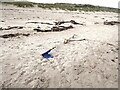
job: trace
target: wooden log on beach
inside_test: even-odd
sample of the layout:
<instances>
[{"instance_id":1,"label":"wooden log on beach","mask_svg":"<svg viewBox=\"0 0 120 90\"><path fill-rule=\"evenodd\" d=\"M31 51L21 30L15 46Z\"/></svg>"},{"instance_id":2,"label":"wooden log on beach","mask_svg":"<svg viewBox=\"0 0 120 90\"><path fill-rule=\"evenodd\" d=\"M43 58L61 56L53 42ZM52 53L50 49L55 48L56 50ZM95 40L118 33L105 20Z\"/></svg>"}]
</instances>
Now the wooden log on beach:
<instances>
[{"instance_id":1,"label":"wooden log on beach","mask_svg":"<svg viewBox=\"0 0 120 90\"><path fill-rule=\"evenodd\" d=\"M41 32L50 32L63 31L65 30L75 28L71 25L69 26L54 26L50 29L46 30L41 30L41 28L35 28L34 31Z\"/></svg>"},{"instance_id":2,"label":"wooden log on beach","mask_svg":"<svg viewBox=\"0 0 120 90\"><path fill-rule=\"evenodd\" d=\"M11 26L13 27L9 26L8 28L2 28L1 26L0 30L5 30L18 29L23 29L25 27L21 26Z\"/></svg>"},{"instance_id":3,"label":"wooden log on beach","mask_svg":"<svg viewBox=\"0 0 120 90\"><path fill-rule=\"evenodd\" d=\"M24 34L20 33L16 33L14 34L9 34L1 35L0 37L3 38L10 38L20 36L20 35L25 36L29 36L31 34Z\"/></svg>"},{"instance_id":4,"label":"wooden log on beach","mask_svg":"<svg viewBox=\"0 0 120 90\"><path fill-rule=\"evenodd\" d=\"M104 25L116 25L120 24L120 22L118 21L104 21Z\"/></svg>"},{"instance_id":5,"label":"wooden log on beach","mask_svg":"<svg viewBox=\"0 0 120 90\"><path fill-rule=\"evenodd\" d=\"M60 25L66 23L70 23L74 24L83 25L82 23L79 23L74 20L69 20L71 21L61 21L55 22L55 25Z\"/></svg>"}]
</instances>

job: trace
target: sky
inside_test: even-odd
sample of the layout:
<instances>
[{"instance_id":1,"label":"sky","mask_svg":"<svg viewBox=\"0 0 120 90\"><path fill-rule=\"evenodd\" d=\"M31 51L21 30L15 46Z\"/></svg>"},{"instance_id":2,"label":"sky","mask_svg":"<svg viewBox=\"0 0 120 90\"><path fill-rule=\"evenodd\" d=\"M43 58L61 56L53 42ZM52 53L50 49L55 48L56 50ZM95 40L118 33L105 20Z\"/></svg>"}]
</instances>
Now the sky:
<instances>
[{"instance_id":1,"label":"sky","mask_svg":"<svg viewBox=\"0 0 120 90\"><path fill-rule=\"evenodd\" d=\"M26 0L29 1L40 3L71 3L84 4L98 5L100 6L111 7L118 8L118 5L120 8L120 4L119 6L118 4L120 0Z\"/></svg>"}]
</instances>

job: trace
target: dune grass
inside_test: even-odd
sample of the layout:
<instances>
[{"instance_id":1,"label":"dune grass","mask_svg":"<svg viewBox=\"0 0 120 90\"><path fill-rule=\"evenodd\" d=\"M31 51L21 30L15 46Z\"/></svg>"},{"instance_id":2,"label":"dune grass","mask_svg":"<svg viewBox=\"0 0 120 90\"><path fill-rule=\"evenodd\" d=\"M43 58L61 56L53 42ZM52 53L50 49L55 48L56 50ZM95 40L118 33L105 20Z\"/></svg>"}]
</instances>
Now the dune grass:
<instances>
[{"instance_id":1,"label":"dune grass","mask_svg":"<svg viewBox=\"0 0 120 90\"><path fill-rule=\"evenodd\" d=\"M68 4L64 3L60 3L50 4L46 4L40 3L39 2L38 7L42 8L46 8L50 9L54 8L59 9L73 11L82 11L89 12L87 11L94 12L102 11L105 12L116 12L116 14L119 10L115 8L103 7L90 5L88 4L82 4L84 5L80 4L70 4L66 3Z\"/></svg>"},{"instance_id":2,"label":"dune grass","mask_svg":"<svg viewBox=\"0 0 120 90\"><path fill-rule=\"evenodd\" d=\"M4 2L4 4L10 4L14 5L18 7L24 7L22 8L30 7L34 7L34 4L31 2L27 2L23 1L25 2Z\"/></svg>"},{"instance_id":3,"label":"dune grass","mask_svg":"<svg viewBox=\"0 0 120 90\"><path fill-rule=\"evenodd\" d=\"M95 6L87 4L76 4L62 3L56 3L52 4L44 3L36 3L24 1L25 2L3 2L7 4L12 4L18 7L24 7L22 8L29 7L33 7L37 5L37 7L47 9L54 9L52 8L65 10L74 11L80 11L80 12L82 11L89 12L87 11L92 12L97 12L101 11L106 12L112 12L119 13L120 11L120 9L115 8L105 7Z\"/></svg>"}]
</instances>

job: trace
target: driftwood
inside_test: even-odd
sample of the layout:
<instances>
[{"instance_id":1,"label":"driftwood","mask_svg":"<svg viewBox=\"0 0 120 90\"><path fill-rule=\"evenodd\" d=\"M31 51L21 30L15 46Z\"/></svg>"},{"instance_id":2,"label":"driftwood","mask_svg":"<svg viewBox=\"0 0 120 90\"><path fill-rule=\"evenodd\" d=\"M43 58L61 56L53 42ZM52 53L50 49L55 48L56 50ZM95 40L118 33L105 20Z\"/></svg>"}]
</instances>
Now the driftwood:
<instances>
[{"instance_id":1,"label":"driftwood","mask_svg":"<svg viewBox=\"0 0 120 90\"><path fill-rule=\"evenodd\" d=\"M25 22L28 23L35 23L33 24L42 23L40 22Z\"/></svg>"},{"instance_id":2,"label":"driftwood","mask_svg":"<svg viewBox=\"0 0 120 90\"><path fill-rule=\"evenodd\" d=\"M73 24L84 25L73 20L69 20L71 21L63 21L55 22L55 25L60 25L66 23L72 23Z\"/></svg>"},{"instance_id":3,"label":"driftwood","mask_svg":"<svg viewBox=\"0 0 120 90\"><path fill-rule=\"evenodd\" d=\"M45 22L41 22L41 24L53 25L53 24Z\"/></svg>"},{"instance_id":4,"label":"driftwood","mask_svg":"<svg viewBox=\"0 0 120 90\"><path fill-rule=\"evenodd\" d=\"M10 26L7 28L2 28L1 26L0 30L5 30L16 29L14 28L19 29L23 29L23 26L16 26L10 27Z\"/></svg>"},{"instance_id":5,"label":"driftwood","mask_svg":"<svg viewBox=\"0 0 120 90\"><path fill-rule=\"evenodd\" d=\"M84 25L81 23L77 23L77 22L73 20L69 21L73 24Z\"/></svg>"},{"instance_id":6,"label":"driftwood","mask_svg":"<svg viewBox=\"0 0 120 90\"><path fill-rule=\"evenodd\" d=\"M53 25L52 23L44 22L25 22L28 23L32 23L37 24L38 23L42 24Z\"/></svg>"},{"instance_id":7,"label":"driftwood","mask_svg":"<svg viewBox=\"0 0 120 90\"><path fill-rule=\"evenodd\" d=\"M55 26L52 28L50 29L53 31L61 31L73 28L73 26L69 25L71 26Z\"/></svg>"},{"instance_id":8,"label":"driftwood","mask_svg":"<svg viewBox=\"0 0 120 90\"><path fill-rule=\"evenodd\" d=\"M80 23L75 22L77 21L71 20L69 21L60 21L51 23L43 22L26 22L29 23L39 23L42 25L40 25L36 28L32 30L34 30L38 32L51 32L62 31L74 28L72 25L75 24L80 25L84 25ZM48 24L44 26L45 25L41 26L43 25L41 24ZM66 23L68 24L65 24Z\"/></svg>"},{"instance_id":9,"label":"driftwood","mask_svg":"<svg viewBox=\"0 0 120 90\"><path fill-rule=\"evenodd\" d=\"M68 23L68 21L64 22L66 21L61 21L59 22L55 22L55 25L60 25L66 23Z\"/></svg>"},{"instance_id":10,"label":"driftwood","mask_svg":"<svg viewBox=\"0 0 120 90\"><path fill-rule=\"evenodd\" d=\"M116 25L120 24L120 22L118 21L104 21L104 25Z\"/></svg>"},{"instance_id":11,"label":"driftwood","mask_svg":"<svg viewBox=\"0 0 120 90\"><path fill-rule=\"evenodd\" d=\"M70 42L77 41L84 41L88 39L84 39L76 40L65 39L64 42L64 44L66 44Z\"/></svg>"},{"instance_id":12,"label":"driftwood","mask_svg":"<svg viewBox=\"0 0 120 90\"><path fill-rule=\"evenodd\" d=\"M35 28L34 31L41 32L51 32L51 30L42 30L39 28Z\"/></svg>"},{"instance_id":13,"label":"driftwood","mask_svg":"<svg viewBox=\"0 0 120 90\"><path fill-rule=\"evenodd\" d=\"M9 34L1 35L0 37L3 38L10 38L20 36L20 35L25 36L29 36L31 34L27 34L18 33L14 34Z\"/></svg>"},{"instance_id":14,"label":"driftwood","mask_svg":"<svg viewBox=\"0 0 120 90\"><path fill-rule=\"evenodd\" d=\"M53 27L49 30L42 30L39 28L34 29L35 31L40 32L51 32L52 31L53 32L58 31L62 31L73 28L73 26L69 25L71 26L65 26L67 27L63 26L55 26Z\"/></svg>"},{"instance_id":15,"label":"driftwood","mask_svg":"<svg viewBox=\"0 0 120 90\"><path fill-rule=\"evenodd\" d=\"M72 23L73 24L84 25L73 20L69 20L71 21L61 21L55 22L54 21L55 25L60 25L66 23ZM37 24L38 23L43 24L54 25L52 23L42 22L25 22L28 23L32 23Z\"/></svg>"}]
</instances>

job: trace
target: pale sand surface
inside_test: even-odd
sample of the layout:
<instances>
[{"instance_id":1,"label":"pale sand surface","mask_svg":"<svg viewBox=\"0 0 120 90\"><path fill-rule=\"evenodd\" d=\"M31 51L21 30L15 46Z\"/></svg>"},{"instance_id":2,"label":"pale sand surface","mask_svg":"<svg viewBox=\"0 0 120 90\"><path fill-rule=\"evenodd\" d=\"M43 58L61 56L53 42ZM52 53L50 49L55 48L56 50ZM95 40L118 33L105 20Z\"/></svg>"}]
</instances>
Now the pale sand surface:
<instances>
[{"instance_id":1,"label":"pale sand surface","mask_svg":"<svg viewBox=\"0 0 120 90\"><path fill-rule=\"evenodd\" d=\"M8 26L24 26L24 28L22 29L1 30L0 35L15 33L27 33L31 34L28 37L22 36L10 38L0 38L0 67L2 67L0 75L1 77L0 83L2 87L17 88L75 88L118 88L118 26L116 25L110 26L112 25L105 25L102 23L106 20L117 20L118 14L114 13L106 12L74 12L59 10L46 10L35 8L19 8L11 6L4 6L0 10L2 13L2 18L0 18L0 26L4 28ZM60 32L37 32L33 30L39 24L26 24L26 22L31 21L43 21L48 22L61 21L63 20L65 21L70 20L74 20L78 22L86 24L85 26L78 25L74 25L75 28ZM54 58L48 60L43 58L41 55L44 52L48 50L57 45L57 48L51 52ZM76 34L75 40L84 39L88 39L84 41L74 41L67 44L63 44L64 40ZM100 24L93 24L97 22ZM2 20L5 22L1 22Z\"/></svg>"}]
</instances>

